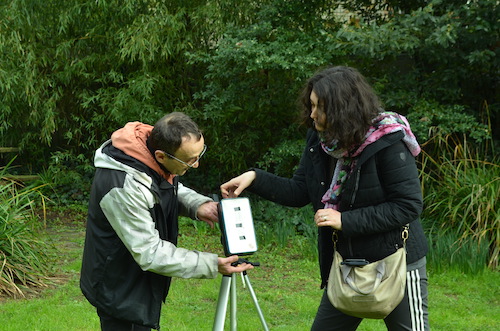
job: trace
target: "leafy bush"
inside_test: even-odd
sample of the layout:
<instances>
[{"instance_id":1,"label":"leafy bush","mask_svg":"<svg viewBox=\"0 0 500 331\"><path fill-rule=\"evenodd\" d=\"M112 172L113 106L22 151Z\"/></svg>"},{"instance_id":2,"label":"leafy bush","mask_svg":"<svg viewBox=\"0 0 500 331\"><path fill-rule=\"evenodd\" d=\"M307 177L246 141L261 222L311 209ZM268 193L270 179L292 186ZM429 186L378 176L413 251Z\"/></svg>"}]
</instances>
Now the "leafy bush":
<instances>
[{"instance_id":1,"label":"leafy bush","mask_svg":"<svg viewBox=\"0 0 500 331\"><path fill-rule=\"evenodd\" d=\"M387 108L406 115L430 106L439 110L438 114L446 116L439 119L439 125L453 127L455 119L475 132L483 130L469 120L474 119L479 121L483 103L489 104L493 126L493 135L498 136L500 107L497 96L498 56L499 49L496 45L499 38L500 22L497 18L498 2L485 0L461 2L440 0L435 0L415 10L400 13L394 12L386 21L377 23L360 19L359 23L349 25L337 30L327 30L328 44L332 50L338 54L343 53L345 61L358 68L368 77L376 88ZM455 111L469 115L446 114ZM482 137L481 132L475 139Z\"/></svg>"},{"instance_id":2,"label":"leafy bush","mask_svg":"<svg viewBox=\"0 0 500 331\"><path fill-rule=\"evenodd\" d=\"M304 147L304 137L296 141L290 141L286 140L269 149L267 153L262 157L262 161L257 162L257 166L265 170L273 173L279 176L291 177L298 166Z\"/></svg>"},{"instance_id":3,"label":"leafy bush","mask_svg":"<svg viewBox=\"0 0 500 331\"><path fill-rule=\"evenodd\" d=\"M392 81L391 88L398 90L405 90L412 95L412 90L420 97L448 104L458 103L476 107L485 100L494 101L495 92L492 83L495 79L498 60L493 47L498 39L498 22L494 14L498 5L488 0L471 1L466 4L454 4L450 1L432 1L426 6L407 14L399 16L375 29L379 34L380 42L356 45L357 49L364 48L359 54L372 54L371 58L394 60L379 68L379 73L387 72ZM374 38L373 31L366 34L364 38ZM376 72L377 68L372 67Z\"/></svg>"},{"instance_id":4,"label":"leafy bush","mask_svg":"<svg viewBox=\"0 0 500 331\"><path fill-rule=\"evenodd\" d=\"M331 26L335 24L331 15L322 16L321 11L326 9L318 5L326 1L292 2L274 0L262 4L254 14L250 23L244 26L228 25L225 34L217 42L214 48L204 52L193 52L190 57L193 63L200 64L207 68L203 86L194 96L200 108L193 111L193 117L204 123L207 139L209 139L216 158L212 159L221 165L217 170L224 173L231 174L240 172L255 164L271 147L288 140L303 139L303 134L298 131L296 121L298 116L296 102L301 87L307 78L319 67L325 65L331 57L320 42L321 37L319 30L328 22Z\"/></svg>"},{"instance_id":5,"label":"leafy bush","mask_svg":"<svg viewBox=\"0 0 500 331\"><path fill-rule=\"evenodd\" d=\"M89 160L82 154L75 156L68 152L56 152L52 154L48 169L42 175L42 183L47 184L43 192L57 205L83 204L86 205L90 194L90 190L95 169L93 165L89 164Z\"/></svg>"},{"instance_id":6,"label":"leafy bush","mask_svg":"<svg viewBox=\"0 0 500 331\"><path fill-rule=\"evenodd\" d=\"M479 144L490 138L491 132L486 124L479 123L475 117L466 113L464 106L458 105L445 106L437 103L423 100L418 102L411 108L408 119L411 124L412 130L417 137L419 141L425 142L435 136L441 136L456 135L461 136L465 135L471 138L474 142Z\"/></svg>"},{"instance_id":7,"label":"leafy bush","mask_svg":"<svg viewBox=\"0 0 500 331\"><path fill-rule=\"evenodd\" d=\"M485 102L491 106L493 122L498 124L498 104L495 87L498 64L498 21L495 15L498 5L495 1L477 0L465 3L453 0L413 1L387 0L368 7L366 0L257 1L148 1L11 0L0 3L0 146L21 146L23 162L30 162L36 170L47 167L53 152L71 153L75 158L84 155L91 161L93 152L114 130L129 121L138 120L153 123L166 112L182 110L194 117L205 131L211 150L207 155L208 163L217 167L200 167L199 171L212 178L237 173L253 165L280 142L302 138L304 134L289 127L295 127L297 93L304 82L318 68L329 65L347 64L359 68L376 86L388 108L406 114L421 106L420 102L434 103L446 113L459 107L467 114L478 114L477 107ZM337 11L339 4L355 12ZM451 116L440 122L451 121L458 118Z\"/></svg>"},{"instance_id":8,"label":"leafy bush","mask_svg":"<svg viewBox=\"0 0 500 331\"><path fill-rule=\"evenodd\" d=\"M0 293L15 297L22 296L27 288L33 289L47 286L48 282L47 276L50 269L48 246L38 237L39 221L35 213L36 200L43 205L45 199L39 192L40 187L19 187L19 184L5 179L5 167L0 172Z\"/></svg>"}]
</instances>

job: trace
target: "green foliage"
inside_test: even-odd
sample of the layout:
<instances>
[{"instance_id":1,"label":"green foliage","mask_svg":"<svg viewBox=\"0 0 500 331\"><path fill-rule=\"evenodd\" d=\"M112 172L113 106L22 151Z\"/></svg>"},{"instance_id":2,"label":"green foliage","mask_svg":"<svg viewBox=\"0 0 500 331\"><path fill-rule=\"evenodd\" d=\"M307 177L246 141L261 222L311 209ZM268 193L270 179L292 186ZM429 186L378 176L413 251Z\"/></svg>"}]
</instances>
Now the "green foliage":
<instances>
[{"instance_id":1,"label":"green foliage","mask_svg":"<svg viewBox=\"0 0 500 331\"><path fill-rule=\"evenodd\" d=\"M493 120L498 122L499 107L497 98L496 81L498 74L498 56L499 48L495 46L499 38L500 24L497 18L498 5L496 1L479 0L460 3L453 1L432 1L424 7L400 15L396 14L391 19L379 24L361 21L358 25L350 25L337 31L327 31L332 49L337 52L342 51L347 59L372 80L387 108L406 114L420 102L437 103L445 108L461 105L466 112L479 113L481 105L486 102L491 108Z\"/></svg>"},{"instance_id":2,"label":"green foliage","mask_svg":"<svg viewBox=\"0 0 500 331\"><path fill-rule=\"evenodd\" d=\"M278 142L298 140L304 134L296 128L296 99L301 86L314 71L326 65L345 64L357 67L371 79L389 109L408 114L427 104L447 112L461 108L465 114L479 114L478 105L489 104L495 131L498 126L498 101L494 100L498 63L498 37L497 2L485 0L463 2L452 0L431 2L423 8L420 0L405 1L387 0L370 6L366 0L262 1L155 1L127 0L94 1L70 0L64 2L33 0L10 0L0 3L0 145L22 147L20 158L38 170L47 167L53 152L70 153L75 159L84 154L88 165L95 149L116 129L126 122L138 120L152 124L167 111L182 110L193 116L204 130L211 149L206 161L216 167L200 167L200 173L214 181L254 165L266 153L275 154ZM449 126L456 117L450 115L438 123ZM353 12L336 11L339 5Z\"/></svg>"},{"instance_id":3,"label":"green foliage","mask_svg":"<svg viewBox=\"0 0 500 331\"><path fill-rule=\"evenodd\" d=\"M34 0L11 0L0 5L0 66L0 122L4 123L0 128L0 144L8 146L20 146L26 155L48 163L49 154L61 148L75 155L85 154L89 159L94 151L117 127L121 127L125 122L138 120L153 123L164 114L191 102L191 88L201 75L196 68L186 66L185 51L196 46L200 48L205 47L211 32L205 30L210 10L204 15L205 1L190 1L188 5L181 1L170 2L130 0L124 1L86 1L72 0L63 2Z\"/></svg>"},{"instance_id":4,"label":"green foliage","mask_svg":"<svg viewBox=\"0 0 500 331\"><path fill-rule=\"evenodd\" d=\"M82 154L75 156L68 152L56 152L52 154L49 166L42 174L41 183L47 184L44 193L57 205L67 205L85 203L87 202L90 194L90 190L95 169L88 164L86 156Z\"/></svg>"},{"instance_id":5,"label":"green foliage","mask_svg":"<svg viewBox=\"0 0 500 331\"><path fill-rule=\"evenodd\" d=\"M301 136L300 140L294 141L290 141L286 140L269 149L267 153L262 156L262 161L257 162L257 166L265 170L273 173L279 176L287 177L291 177L298 166L298 164L304 148L304 140Z\"/></svg>"},{"instance_id":6,"label":"green foliage","mask_svg":"<svg viewBox=\"0 0 500 331\"><path fill-rule=\"evenodd\" d=\"M227 173L239 172L254 164L269 148L287 139L301 137L296 130L290 129L296 122L297 117L295 101L299 90L307 77L320 66L325 65L328 55L323 52L320 43L319 29L328 22L334 24L328 17L321 19L321 7L313 7L314 3L322 1L300 2L269 1L269 4L263 4L255 14L252 23L243 27L235 26L228 26L225 34L218 42L215 49L207 53L192 53L191 58L194 63L203 63L207 68L203 89L194 95L199 103L203 103L202 110L193 115L205 124L206 134L221 167L217 170Z\"/></svg>"},{"instance_id":7,"label":"green foliage","mask_svg":"<svg viewBox=\"0 0 500 331\"><path fill-rule=\"evenodd\" d=\"M466 113L464 107L460 105L441 105L435 102L423 100L417 102L411 109L408 119L411 124L412 130L419 140L423 142L427 141L435 136L460 135L466 135L471 138L475 142L480 144L491 137L491 132L486 124L479 123L475 117Z\"/></svg>"},{"instance_id":8,"label":"green foliage","mask_svg":"<svg viewBox=\"0 0 500 331\"><path fill-rule=\"evenodd\" d=\"M8 167L1 167L0 172L0 288L0 294L15 297L24 297L26 290L46 287L48 283L47 275L50 269L48 261L48 253L47 246L37 235L40 223L35 211L36 204L44 206L44 198L39 191L40 187L20 187L18 183L7 180L4 176Z\"/></svg>"},{"instance_id":9,"label":"green foliage","mask_svg":"<svg viewBox=\"0 0 500 331\"><path fill-rule=\"evenodd\" d=\"M355 15L369 21L380 22L386 21L388 19L396 13L407 13L417 9L425 5L427 1L425 0L409 0L405 1L395 0L384 0L380 1L362 0L344 0L335 2L351 12Z\"/></svg>"},{"instance_id":10,"label":"green foliage","mask_svg":"<svg viewBox=\"0 0 500 331\"><path fill-rule=\"evenodd\" d=\"M486 137L484 128L478 121L480 110L477 105L489 104L493 121L498 121L498 108L495 86L497 59L498 22L493 14L497 6L496 2L479 0L464 4L454 1L434 1L424 7L420 1L404 2L384 1L381 6L389 10L382 20L372 18L381 7L375 6L366 11L358 10L367 4L363 1L320 2L308 11L301 2L270 1L262 3L253 16L246 16L245 25L228 25L226 32L214 47L205 53L191 53L191 61L205 65L208 71L202 90L195 94L198 103L202 104L202 109L192 114L206 124L207 133L218 161L223 164L222 172L239 172L254 164L266 152L270 156L276 153L278 141L295 140L302 136L296 132L279 130L290 126L296 118L294 102L303 83L318 68L332 64L348 64L359 68L373 83L388 108L406 114L417 113L413 116L430 120L421 124L422 132L430 127L441 126L440 131L453 133L470 132L472 138L479 142ZM333 11L338 3L357 12L341 15ZM360 22L352 19L357 14ZM428 131L422 137L428 137Z\"/></svg>"}]
</instances>

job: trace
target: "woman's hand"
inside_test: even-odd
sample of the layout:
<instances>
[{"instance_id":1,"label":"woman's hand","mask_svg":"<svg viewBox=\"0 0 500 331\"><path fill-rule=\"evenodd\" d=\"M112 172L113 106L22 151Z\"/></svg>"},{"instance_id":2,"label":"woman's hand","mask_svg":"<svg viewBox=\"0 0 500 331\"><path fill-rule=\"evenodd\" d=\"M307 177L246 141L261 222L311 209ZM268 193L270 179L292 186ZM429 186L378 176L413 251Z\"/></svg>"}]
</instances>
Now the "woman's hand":
<instances>
[{"instance_id":1,"label":"woman's hand","mask_svg":"<svg viewBox=\"0 0 500 331\"><path fill-rule=\"evenodd\" d=\"M342 228L341 213L333 209L318 209L314 217L314 220L317 226L320 227L329 226L337 230L342 230Z\"/></svg>"},{"instance_id":2,"label":"woman's hand","mask_svg":"<svg viewBox=\"0 0 500 331\"><path fill-rule=\"evenodd\" d=\"M234 198L239 196L246 188L252 184L256 177L256 171L249 171L244 173L239 176L234 178L220 186L221 192L223 198Z\"/></svg>"}]
</instances>

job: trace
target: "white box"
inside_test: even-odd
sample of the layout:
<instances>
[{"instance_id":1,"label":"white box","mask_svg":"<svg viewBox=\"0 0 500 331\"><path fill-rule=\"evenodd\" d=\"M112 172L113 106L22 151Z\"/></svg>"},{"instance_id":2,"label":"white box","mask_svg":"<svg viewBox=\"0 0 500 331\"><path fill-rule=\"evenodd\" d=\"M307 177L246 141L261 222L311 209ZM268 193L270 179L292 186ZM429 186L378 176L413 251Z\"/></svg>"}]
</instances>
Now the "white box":
<instances>
[{"instance_id":1,"label":"white box","mask_svg":"<svg viewBox=\"0 0 500 331\"><path fill-rule=\"evenodd\" d=\"M219 221L222 233L222 239L226 256L235 255L249 255L257 251L257 244L250 203L248 198L231 198L229 199L222 199L219 204Z\"/></svg>"}]
</instances>

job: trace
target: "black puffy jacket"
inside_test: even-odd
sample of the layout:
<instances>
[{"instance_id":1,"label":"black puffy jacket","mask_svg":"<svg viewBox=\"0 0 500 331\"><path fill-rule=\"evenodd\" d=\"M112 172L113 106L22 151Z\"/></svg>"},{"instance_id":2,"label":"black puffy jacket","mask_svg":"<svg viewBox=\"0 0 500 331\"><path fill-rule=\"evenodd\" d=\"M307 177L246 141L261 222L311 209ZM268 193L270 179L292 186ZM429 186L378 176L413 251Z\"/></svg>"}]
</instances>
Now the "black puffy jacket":
<instances>
[{"instance_id":1,"label":"black puffy jacket","mask_svg":"<svg viewBox=\"0 0 500 331\"><path fill-rule=\"evenodd\" d=\"M427 255L427 242L419 218L423 206L420 184L415 160L402 140L404 133L397 132L385 136L365 148L356 163L356 167L343 185L339 210L342 214L342 229L340 233L337 248L344 258L365 258L371 261L379 260L393 253L402 244L401 231L403 225L410 223L410 232L407 244L407 263L412 263ZM299 166L292 178L283 178L255 168L257 175L255 180L248 190L267 199L286 206L301 207L311 203L315 211L325 207L321 200L330 185L332 158L323 151L316 131L310 129L307 135L307 143L301 158ZM327 281L333 257L332 227L320 227L318 242L320 268L323 288Z\"/></svg>"}]
</instances>

